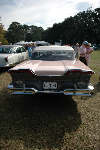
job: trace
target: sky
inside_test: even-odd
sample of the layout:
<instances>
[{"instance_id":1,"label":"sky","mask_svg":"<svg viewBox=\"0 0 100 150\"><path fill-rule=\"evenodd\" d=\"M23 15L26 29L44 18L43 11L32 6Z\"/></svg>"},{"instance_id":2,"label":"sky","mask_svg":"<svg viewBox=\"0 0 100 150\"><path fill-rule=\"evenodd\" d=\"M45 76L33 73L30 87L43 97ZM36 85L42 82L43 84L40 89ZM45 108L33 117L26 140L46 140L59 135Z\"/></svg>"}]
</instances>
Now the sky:
<instances>
[{"instance_id":1,"label":"sky","mask_svg":"<svg viewBox=\"0 0 100 150\"><path fill-rule=\"evenodd\" d=\"M94 9L100 7L100 0L0 0L0 15L1 19L0 24L1 22L4 26L4 29L7 30L12 22L16 22L15 21L23 25L25 24L29 26L34 25L38 27L42 27L45 31L48 27L52 27L53 25L53 24L62 22L67 18L71 16L73 17L73 16L77 15L77 13L84 11L85 11L91 7Z\"/></svg>"}]
</instances>

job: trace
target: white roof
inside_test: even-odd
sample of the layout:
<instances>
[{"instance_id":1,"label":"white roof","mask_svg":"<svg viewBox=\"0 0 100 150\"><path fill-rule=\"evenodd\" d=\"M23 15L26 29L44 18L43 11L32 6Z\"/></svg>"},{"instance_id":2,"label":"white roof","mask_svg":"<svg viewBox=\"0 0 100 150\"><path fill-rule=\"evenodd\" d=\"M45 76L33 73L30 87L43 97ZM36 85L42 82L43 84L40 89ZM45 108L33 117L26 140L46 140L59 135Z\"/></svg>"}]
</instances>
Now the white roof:
<instances>
[{"instance_id":1,"label":"white roof","mask_svg":"<svg viewBox=\"0 0 100 150\"><path fill-rule=\"evenodd\" d=\"M0 48L8 48L19 47L23 47L20 45L1 45Z\"/></svg>"},{"instance_id":2,"label":"white roof","mask_svg":"<svg viewBox=\"0 0 100 150\"><path fill-rule=\"evenodd\" d=\"M19 45L21 44L22 45L28 44L32 44L34 42L30 41L30 42L21 41L14 44Z\"/></svg>"},{"instance_id":3,"label":"white roof","mask_svg":"<svg viewBox=\"0 0 100 150\"><path fill-rule=\"evenodd\" d=\"M51 50L58 51L63 51L61 50L66 51L68 50L69 51L74 51L74 49L72 47L68 46L63 46L53 45L51 46L40 46L35 48L34 51L45 51L43 50L49 51L53 51Z\"/></svg>"},{"instance_id":4,"label":"white roof","mask_svg":"<svg viewBox=\"0 0 100 150\"><path fill-rule=\"evenodd\" d=\"M47 44L49 42L41 41L36 41L36 44Z\"/></svg>"}]
</instances>

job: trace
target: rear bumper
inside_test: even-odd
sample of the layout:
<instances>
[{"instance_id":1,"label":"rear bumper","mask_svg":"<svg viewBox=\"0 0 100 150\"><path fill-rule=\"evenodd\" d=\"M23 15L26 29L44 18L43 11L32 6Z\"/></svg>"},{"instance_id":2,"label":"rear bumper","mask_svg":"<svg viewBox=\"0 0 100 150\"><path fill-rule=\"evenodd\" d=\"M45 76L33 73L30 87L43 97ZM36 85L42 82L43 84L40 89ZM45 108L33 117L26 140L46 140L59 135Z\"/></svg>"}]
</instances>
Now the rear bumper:
<instances>
[{"instance_id":1,"label":"rear bumper","mask_svg":"<svg viewBox=\"0 0 100 150\"><path fill-rule=\"evenodd\" d=\"M23 88L16 88L12 85L8 85L7 89L8 87L8 94L11 95L15 94L13 95L18 94L16 95L25 94L23 95L28 94L43 93L51 93L58 94L56 93L61 94L59 93L67 95L73 96L77 95L75 96L92 96L93 94L94 87L91 85L89 85L87 89L78 89L75 84L73 89L66 89L63 91L53 91L55 90L49 91L50 90L43 91L39 91L33 88L27 88L26 89L25 84L23 84Z\"/></svg>"},{"instance_id":2,"label":"rear bumper","mask_svg":"<svg viewBox=\"0 0 100 150\"><path fill-rule=\"evenodd\" d=\"M6 65L0 65L0 68L7 67L11 66L8 64L4 64Z\"/></svg>"}]
</instances>

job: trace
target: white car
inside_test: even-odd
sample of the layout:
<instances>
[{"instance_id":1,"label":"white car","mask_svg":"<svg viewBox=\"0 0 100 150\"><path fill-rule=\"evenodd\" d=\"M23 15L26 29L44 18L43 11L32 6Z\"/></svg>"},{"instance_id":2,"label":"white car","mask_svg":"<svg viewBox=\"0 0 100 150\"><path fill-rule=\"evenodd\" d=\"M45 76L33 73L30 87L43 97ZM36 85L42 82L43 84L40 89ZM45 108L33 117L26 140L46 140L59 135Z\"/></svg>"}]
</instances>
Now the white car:
<instances>
[{"instance_id":1,"label":"white car","mask_svg":"<svg viewBox=\"0 0 100 150\"><path fill-rule=\"evenodd\" d=\"M22 46L18 45L1 45L0 48L0 67L8 67L13 66L17 63L21 63L20 62L25 60L28 59L29 59L29 54L27 50L24 50L26 49Z\"/></svg>"}]
</instances>

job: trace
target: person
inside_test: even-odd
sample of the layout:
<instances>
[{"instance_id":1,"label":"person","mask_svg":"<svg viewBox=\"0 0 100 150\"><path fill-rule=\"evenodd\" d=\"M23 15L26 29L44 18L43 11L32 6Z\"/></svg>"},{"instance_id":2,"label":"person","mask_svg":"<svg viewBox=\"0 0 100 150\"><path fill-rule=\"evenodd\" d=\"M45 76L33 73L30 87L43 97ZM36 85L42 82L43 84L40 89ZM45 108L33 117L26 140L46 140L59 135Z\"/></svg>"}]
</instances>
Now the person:
<instances>
[{"instance_id":1,"label":"person","mask_svg":"<svg viewBox=\"0 0 100 150\"><path fill-rule=\"evenodd\" d=\"M90 57L90 53L94 52L92 51L94 50L90 47L91 45L91 43L88 43L86 47L86 53L85 57L87 62L87 65L89 65Z\"/></svg>"},{"instance_id":2,"label":"person","mask_svg":"<svg viewBox=\"0 0 100 150\"><path fill-rule=\"evenodd\" d=\"M29 54L29 58L31 58L32 52L32 47L31 49L32 45L30 43L28 49Z\"/></svg>"},{"instance_id":3,"label":"person","mask_svg":"<svg viewBox=\"0 0 100 150\"><path fill-rule=\"evenodd\" d=\"M28 50L28 44L26 44L25 49Z\"/></svg>"},{"instance_id":4,"label":"person","mask_svg":"<svg viewBox=\"0 0 100 150\"><path fill-rule=\"evenodd\" d=\"M79 53L80 55L79 60L85 64L86 66L87 64L87 62L85 57L86 51L86 45L88 45L88 42L86 41L84 41L82 45L79 49Z\"/></svg>"},{"instance_id":5,"label":"person","mask_svg":"<svg viewBox=\"0 0 100 150\"><path fill-rule=\"evenodd\" d=\"M79 46L78 48L79 44L77 43L75 48L74 49L74 50L76 54L76 58L78 59L79 55Z\"/></svg>"},{"instance_id":6,"label":"person","mask_svg":"<svg viewBox=\"0 0 100 150\"><path fill-rule=\"evenodd\" d=\"M36 49L35 43L33 43L31 48L33 51L35 47Z\"/></svg>"},{"instance_id":7,"label":"person","mask_svg":"<svg viewBox=\"0 0 100 150\"><path fill-rule=\"evenodd\" d=\"M1 47L1 43L0 41L0 45Z\"/></svg>"}]
</instances>

